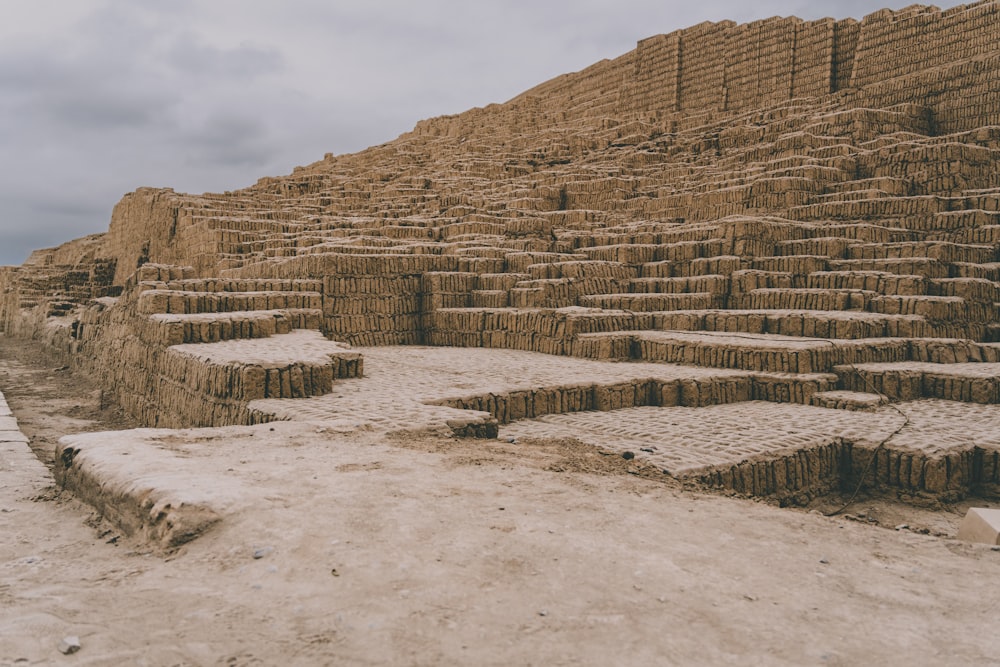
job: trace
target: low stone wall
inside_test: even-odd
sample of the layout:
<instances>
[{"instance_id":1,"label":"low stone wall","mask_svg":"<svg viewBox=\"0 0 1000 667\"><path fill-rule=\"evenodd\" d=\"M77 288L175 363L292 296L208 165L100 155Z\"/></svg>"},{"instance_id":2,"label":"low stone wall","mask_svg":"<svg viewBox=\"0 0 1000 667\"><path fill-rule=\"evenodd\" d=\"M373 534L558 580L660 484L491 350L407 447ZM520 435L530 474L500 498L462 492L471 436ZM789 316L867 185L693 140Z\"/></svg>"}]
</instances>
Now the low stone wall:
<instances>
[{"instance_id":1,"label":"low stone wall","mask_svg":"<svg viewBox=\"0 0 1000 667\"><path fill-rule=\"evenodd\" d=\"M827 445L798 451L782 457L743 461L736 465L716 469L694 476L694 481L716 489L730 491L747 496L771 498L785 504L804 504L817 497L836 492L852 493L859 488L867 493L908 497L916 502L954 502L970 496L991 497L1000 496L1000 459L997 452L977 448L939 457L885 447L875 450L837 438Z\"/></svg>"}]
</instances>

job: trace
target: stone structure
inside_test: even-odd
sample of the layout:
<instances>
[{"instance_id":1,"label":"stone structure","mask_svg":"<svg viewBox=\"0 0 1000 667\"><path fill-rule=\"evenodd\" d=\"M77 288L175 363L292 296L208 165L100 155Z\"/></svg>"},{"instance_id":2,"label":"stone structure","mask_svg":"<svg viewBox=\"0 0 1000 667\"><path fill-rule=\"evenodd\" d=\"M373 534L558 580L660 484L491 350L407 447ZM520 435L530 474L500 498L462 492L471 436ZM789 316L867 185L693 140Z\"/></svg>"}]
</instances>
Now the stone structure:
<instances>
[{"instance_id":1,"label":"stone structure","mask_svg":"<svg viewBox=\"0 0 1000 667\"><path fill-rule=\"evenodd\" d=\"M458 432L492 436L500 423L576 411L704 406L756 400L868 412L888 403L930 398L989 405L1000 402L1000 2L990 0L948 10L919 6L840 21L773 18L744 25L713 22L643 40L630 53L551 80L505 103L421 122L408 135L352 155L334 156L236 192L198 196L144 188L128 195L115 207L108 232L35 253L25 265L0 272L0 326L6 334L37 337L103 378L121 403L148 425L171 426L240 424L279 418L337 418L335 388L364 374L360 347L399 345L483 347L606 361L642 361L623 376L561 384L549 378L527 387L511 381L471 396L415 383L411 392ZM968 440L954 467L941 455L888 449L886 484L932 493L982 491L1000 483L996 444ZM774 474L757 483L691 464L701 479L746 492L769 494L817 485L814 473ZM833 475L849 447L840 428L836 443L813 443ZM687 370L650 371L650 364L682 364Z\"/></svg>"}]
</instances>

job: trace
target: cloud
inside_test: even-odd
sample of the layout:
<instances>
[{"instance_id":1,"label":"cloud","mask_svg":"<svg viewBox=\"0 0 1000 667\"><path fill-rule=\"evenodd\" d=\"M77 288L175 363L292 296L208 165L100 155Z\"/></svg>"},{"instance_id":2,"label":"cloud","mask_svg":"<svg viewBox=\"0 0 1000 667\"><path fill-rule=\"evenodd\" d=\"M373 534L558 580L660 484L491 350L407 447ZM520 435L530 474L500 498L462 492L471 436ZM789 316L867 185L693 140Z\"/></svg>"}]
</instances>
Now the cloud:
<instances>
[{"instance_id":1,"label":"cloud","mask_svg":"<svg viewBox=\"0 0 1000 667\"><path fill-rule=\"evenodd\" d=\"M629 51L639 39L711 19L751 20L774 15L861 17L889 0L843 0L824 4L802 0L762 0L758 3L712 0L688 4L646 0L606 0L470 2L466 0L374 0L366 2L227 0L35 0L5 7L0 40L0 262L21 261L31 247L45 247L107 228L112 207L124 193L144 185L194 192L230 190L252 184L261 176L288 174L294 166L319 160L325 152L352 152L393 139L422 119L506 100L550 78Z\"/></svg>"},{"instance_id":2,"label":"cloud","mask_svg":"<svg viewBox=\"0 0 1000 667\"><path fill-rule=\"evenodd\" d=\"M183 141L187 164L197 163L214 166L232 166L263 165L278 149L270 140L268 128L262 120L246 115L224 113L211 116L200 126L184 134Z\"/></svg>"},{"instance_id":3,"label":"cloud","mask_svg":"<svg viewBox=\"0 0 1000 667\"><path fill-rule=\"evenodd\" d=\"M35 192L12 192L6 188L0 192L0 200L4 205L0 227L0 266L21 264L36 249L52 247L81 236L106 231L113 205L107 204L109 192L95 192L88 196L81 196L79 192L68 193L50 192L42 194Z\"/></svg>"},{"instance_id":4,"label":"cloud","mask_svg":"<svg viewBox=\"0 0 1000 667\"><path fill-rule=\"evenodd\" d=\"M165 53L166 61L176 69L178 74L200 78L228 81L235 80L251 80L265 74L273 74L281 71L283 67L283 58L278 52L245 44L229 49L220 49L205 43L192 34L188 33L179 36Z\"/></svg>"},{"instance_id":5,"label":"cloud","mask_svg":"<svg viewBox=\"0 0 1000 667\"><path fill-rule=\"evenodd\" d=\"M90 43L65 52L51 50L42 45L13 52L0 52L0 91L14 107L17 116L3 118L3 128L17 128L20 132L64 135L95 130L110 130L147 125L154 123L171 103L169 91L157 86L143 71L141 64L131 57L117 57Z\"/></svg>"},{"instance_id":6,"label":"cloud","mask_svg":"<svg viewBox=\"0 0 1000 667\"><path fill-rule=\"evenodd\" d=\"M98 82L94 87L73 87L52 91L33 100L37 113L48 115L51 122L67 131L81 131L104 130L117 133L125 129L151 127L162 117L162 113L171 103L170 99L148 91L132 91L114 88L107 82Z\"/></svg>"}]
</instances>

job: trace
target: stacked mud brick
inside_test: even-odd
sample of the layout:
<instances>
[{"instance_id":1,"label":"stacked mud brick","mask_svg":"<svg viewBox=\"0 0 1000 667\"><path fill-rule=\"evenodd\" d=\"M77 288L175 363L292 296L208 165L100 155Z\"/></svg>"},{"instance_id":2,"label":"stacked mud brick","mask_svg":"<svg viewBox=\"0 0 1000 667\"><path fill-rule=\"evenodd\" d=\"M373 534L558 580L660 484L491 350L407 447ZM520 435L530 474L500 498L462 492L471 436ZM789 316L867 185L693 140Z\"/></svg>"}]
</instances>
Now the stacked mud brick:
<instances>
[{"instance_id":1,"label":"stacked mud brick","mask_svg":"<svg viewBox=\"0 0 1000 667\"><path fill-rule=\"evenodd\" d=\"M839 406L878 404L869 390L907 377L905 389L883 391L894 399L914 394L992 402L990 369L968 365L996 361L1000 263L1000 5L995 0L944 10L919 6L878 12L861 20L774 18L746 24L709 23L643 40L625 55L543 83L511 101L419 123L411 133L354 155L333 156L235 192L197 196L147 188L128 195L115 208L108 234L48 251L63 283L46 283L55 273L38 261L1 274L3 324L7 331L39 330L57 302L70 304L60 329L85 366L113 381L125 403L151 423L222 423L247 420L246 399L326 391L325 370L312 385L239 368L229 349L203 354L172 347L264 336L304 328L351 345L421 344L493 347L622 360L630 359L825 376L822 386L844 393L798 399ZM196 364L219 365L222 375L205 378Z\"/></svg>"},{"instance_id":2,"label":"stacked mud brick","mask_svg":"<svg viewBox=\"0 0 1000 667\"><path fill-rule=\"evenodd\" d=\"M328 393L337 378L357 377L363 372L360 355L318 334L321 312L321 286L317 281L196 279L192 268L146 263L129 279L124 296L117 300L106 299L81 310L69 345L75 361L102 379L116 401L148 426L173 427L255 423L256 418L247 403L264 398L301 398Z\"/></svg>"},{"instance_id":3,"label":"stacked mud brick","mask_svg":"<svg viewBox=\"0 0 1000 667\"><path fill-rule=\"evenodd\" d=\"M116 259L94 256L103 249L102 235L94 235L68 243L61 247L34 251L22 267L0 267L0 333L30 337L38 335L47 317L67 315L79 304L90 300L120 293L122 288L114 286Z\"/></svg>"}]
</instances>

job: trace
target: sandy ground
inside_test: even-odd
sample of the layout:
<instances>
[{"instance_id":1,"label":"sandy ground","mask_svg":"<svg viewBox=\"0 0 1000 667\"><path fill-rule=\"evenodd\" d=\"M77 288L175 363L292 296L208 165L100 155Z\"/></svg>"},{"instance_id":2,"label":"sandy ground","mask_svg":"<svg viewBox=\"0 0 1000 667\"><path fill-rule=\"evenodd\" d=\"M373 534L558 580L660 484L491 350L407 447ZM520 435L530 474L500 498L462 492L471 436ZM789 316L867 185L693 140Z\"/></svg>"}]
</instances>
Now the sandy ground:
<instances>
[{"instance_id":1,"label":"sandy ground","mask_svg":"<svg viewBox=\"0 0 1000 667\"><path fill-rule=\"evenodd\" d=\"M308 423L188 432L162 455L187 462L194 481L217 490L223 521L175 553L161 554L101 521L90 508L48 482L35 482L26 468L0 472L0 665L154 665L974 665L999 664L1000 552L951 540L965 506L919 510L865 498L839 518L702 493L619 457L572 441L481 442L418 434L386 437L364 432L340 433ZM39 458L47 460L59 435L126 428L130 422L85 381L20 345L0 338L0 386ZM67 634L79 636L83 649L66 657L56 647Z\"/></svg>"}]
</instances>

